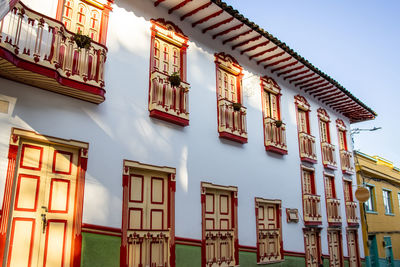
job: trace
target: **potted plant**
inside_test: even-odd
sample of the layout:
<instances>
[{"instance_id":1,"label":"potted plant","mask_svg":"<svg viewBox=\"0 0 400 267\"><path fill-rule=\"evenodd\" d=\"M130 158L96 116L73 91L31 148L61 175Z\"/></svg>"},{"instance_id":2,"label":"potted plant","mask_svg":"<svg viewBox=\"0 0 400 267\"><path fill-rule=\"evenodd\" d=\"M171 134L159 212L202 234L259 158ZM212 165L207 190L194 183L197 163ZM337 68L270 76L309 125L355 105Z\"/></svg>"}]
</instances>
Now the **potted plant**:
<instances>
[{"instance_id":1,"label":"potted plant","mask_svg":"<svg viewBox=\"0 0 400 267\"><path fill-rule=\"evenodd\" d=\"M234 103L232 104L233 106L234 111L240 111L240 110L242 106L242 104L240 103Z\"/></svg>"},{"instance_id":2,"label":"potted plant","mask_svg":"<svg viewBox=\"0 0 400 267\"><path fill-rule=\"evenodd\" d=\"M279 128L282 126L283 122L280 120L276 120L275 123L276 127Z\"/></svg>"},{"instance_id":3,"label":"potted plant","mask_svg":"<svg viewBox=\"0 0 400 267\"><path fill-rule=\"evenodd\" d=\"M75 34L74 39L74 40L80 50L82 48L89 49L91 45L91 41L92 41L90 37L86 35L83 35L81 31Z\"/></svg>"},{"instance_id":4,"label":"potted plant","mask_svg":"<svg viewBox=\"0 0 400 267\"><path fill-rule=\"evenodd\" d=\"M176 72L172 73L169 77L169 82L172 84L170 85L176 87L180 86L181 82L181 80L180 76L178 72Z\"/></svg>"}]
</instances>

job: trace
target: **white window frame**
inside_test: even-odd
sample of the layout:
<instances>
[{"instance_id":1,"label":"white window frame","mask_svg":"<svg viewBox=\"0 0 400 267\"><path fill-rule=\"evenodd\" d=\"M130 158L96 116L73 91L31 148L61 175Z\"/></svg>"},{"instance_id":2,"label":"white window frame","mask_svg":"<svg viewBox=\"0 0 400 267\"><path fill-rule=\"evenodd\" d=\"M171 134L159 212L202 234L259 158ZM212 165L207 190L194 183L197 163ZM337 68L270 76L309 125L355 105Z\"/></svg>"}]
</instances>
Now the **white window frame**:
<instances>
[{"instance_id":1,"label":"white window frame","mask_svg":"<svg viewBox=\"0 0 400 267\"><path fill-rule=\"evenodd\" d=\"M393 215L393 207L392 198L391 193L392 195L392 190L384 188L382 190L383 198L383 202L386 216L387 215ZM387 191L388 197L389 198L386 205L385 191L386 193ZM388 203L389 211L388 213L387 205Z\"/></svg>"}]
</instances>

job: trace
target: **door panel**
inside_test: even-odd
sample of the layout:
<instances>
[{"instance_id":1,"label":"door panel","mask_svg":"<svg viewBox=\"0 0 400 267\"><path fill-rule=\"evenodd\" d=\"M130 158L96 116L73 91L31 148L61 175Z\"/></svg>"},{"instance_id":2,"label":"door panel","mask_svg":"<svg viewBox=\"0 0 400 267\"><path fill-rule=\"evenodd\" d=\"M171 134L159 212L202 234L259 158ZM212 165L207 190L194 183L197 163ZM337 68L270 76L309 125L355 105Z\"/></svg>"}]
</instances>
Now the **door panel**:
<instances>
[{"instance_id":1,"label":"door panel","mask_svg":"<svg viewBox=\"0 0 400 267\"><path fill-rule=\"evenodd\" d=\"M349 266L352 267L357 267L359 266L358 251L356 236L355 231L348 231L347 233L348 237L348 241L349 257Z\"/></svg>"},{"instance_id":2,"label":"door panel","mask_svg":"<svg viewBox=\"0 0 400 267\"><path fill-rule=\"evenodd\" d=\"M341 257L342 253L340 239L340 233L337 231L328 231L328 243L330 266L333 267L338 267L342 265Z\"/></svg>"},{"instance_id":3,"label":"door panel","mask_svg":"<svg viewBox=\"0 0 400 267\"><path fill-rule=\"evenodd\" d=\"M49 145L33 141L22 140L20 157L17 172L17 183L14 198L14 208L11 215L12 219L11 233L7 233L8 266L13 267L25 266L40 267L44 266L51 267L61 266L65 267L70 266L70 260L72 241L73 225L78 159L78 149L64 147L53 144Z\"/></svg>"},{"instance_id":4,"label":"door panel","mask_svg":"<svg viewBox=\"0 0 400 267\"><path fill-rule=\"evenodd\" d=\"M317 267L319 263L319 260L321 253L319 246L319 235L317 232L309 230L305 230L304 235L305 242L306 262L306 266L309 267Z\"/></svg>"}]
</instances>

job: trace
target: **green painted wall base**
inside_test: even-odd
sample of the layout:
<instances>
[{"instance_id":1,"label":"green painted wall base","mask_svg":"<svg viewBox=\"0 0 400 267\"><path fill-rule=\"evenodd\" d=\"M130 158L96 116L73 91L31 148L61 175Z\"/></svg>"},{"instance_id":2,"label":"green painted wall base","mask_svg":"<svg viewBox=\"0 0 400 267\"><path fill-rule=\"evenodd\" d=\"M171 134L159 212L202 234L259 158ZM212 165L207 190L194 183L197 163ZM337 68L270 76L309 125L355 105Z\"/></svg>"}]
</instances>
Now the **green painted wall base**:
<instances>
[{"instance_id":1,"label":"green painted wall base","mask_svg":"<svg viewBox=\"0 0 400 267\"><path fill-rule=\"evenodd\" d=\"M112 236L98 234L86 233L82 232L82 246L81 267L119 267L120 263L120 252L121 238Z\"/></svg>"}]
</instances>

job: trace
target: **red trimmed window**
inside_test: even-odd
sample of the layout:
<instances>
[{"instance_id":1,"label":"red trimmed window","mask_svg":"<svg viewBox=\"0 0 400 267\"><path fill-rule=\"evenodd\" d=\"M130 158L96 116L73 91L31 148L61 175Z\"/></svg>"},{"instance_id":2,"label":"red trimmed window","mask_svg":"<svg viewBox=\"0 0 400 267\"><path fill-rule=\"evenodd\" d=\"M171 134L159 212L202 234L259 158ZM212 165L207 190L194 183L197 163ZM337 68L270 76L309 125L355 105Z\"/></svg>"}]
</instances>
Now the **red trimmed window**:
<instances>
[{"instance_id":1,"label":"red trimmed window","mask_svg":"<svg viewBox=\"0 0 400 267\"><path fill-rule=\"evenodd\" d=\"M347 221L348 225L358 225L358 219L356 211L357 208L357 204L354 200L353 202L352 182L351 180L343 179L344 198L345 200L346 213Z\"/></svg>"},{"instance_id":2,"label":"red trimmed window","mask_svg":"<svg viewBox=\"0 0 400 267\"><path fill-rule=\"evenodd\" d=\"M242 143L247 143L247 134L246 109L243 104L242 91L242 76L243 78L242 68L232 56L222 53L220 53L215 55L216 70L217 82L217 97L218 127L219 137Z\"/></svg>"},{"instance_id":3,"label":"red trimmed window","mask_svg":"<svg viewBox=\"0 0 400 267\"><path fill-rule=\"evenodd\" d=\"M282 121L280 111L280 103L281 89L277 83L271 78L265 76L261 78L262 107L263 111L264 142L266 150L274 152L281 154L287 154L286 133L285 129L286 125Z\"/></svg>"},{"instance_id":4,"label":"red trimmed window","mask_svg":"<svg viewBox=\"0 0 400 267\"><path fill-rule=\"evenodd\" d=\"M322 223L321 209L320 196L316 194L315 180L314 169L305 166L301 166L302 178L302 187L303 209L303 216L305 225L318 225Z\"/></svg>"},{"instance_id":5,"label":"red trimmed window","mask_svg":"<svg viewBox=\"0 0 400 267\"><path fill-rule=\"evenodd\" d=\"M325 193L326 204L327 216L329 225L341 225L340 201L341 200L337 199L335 185L335 177L326 173L325 175L324 173Z\"/></svg>"},{"instance_id":6,"label":"red trimmed window","mask_svg":"<svg viewBox=\"0 0 400 267\"><path fill-rule=\"evenodd\" d=\"M123 209L122 228L121 251L121 266L175 266L174 222L175 212L174 198L175 192L175 169L166 167L162 167L152 166L130 161L124 161L123 188Z\"/></svg>"},{"instance_id":7,"label":"red trimmed window","mask_svg":"<svg viewBox=\"0 0 400 267\"><path fill-rule=\"evenodd\" d=\"M106 44L106 37L107 33L109 12L111 9L112 0L108 0L106 4L91 4L92 2L81 0L59 0L57 11L57 19L61 20L67 30L76 33L82 32L81 33L90 37L94 41L102 44Z\"/></svg>"},{"instance_id":8,"label":"red trimmed window","mask_svg":"<svg viewBox=\"0 0 400 267\"><path fill-rule=\"evenodd\" d=\"M307 162L312 163L316 163L317 161L315 143L315 137L311 135L310 123L309 120L310 106L308 102L304 97L300 95L295 95L295 101L297 116L298 133L299 147L300 156L301 160Z\"/></svg>"},{"instance_id":9,"label":"red trimmed window","mask_svg":"<svg viewBox=\"0 0 400 267\"><path fill-rule=\"evenodd\" d=\"M340 119L336 119L336 124L338 132L339 148L342 172L345 174L352 174L354 173L354 169L352 161L352 153L348 150L347 135L347 129L345 123Z\"/></svg>"},{"instance_id":10,"label":"red trimmed window","mask_svg":"<svg viewBox=\"0 0 400 267\"><path fill-rule=\"evenodd\" d=\"M326 110L321 108L320 107L317 111L319 120L320 140L321 145L322 161L325 168L331 169L335 170L337 165L336 161L335 150L335 146L331 143L330 130L330 118Z\"/></svg>"},{"instance_id":11,"label":"red trimmed window","mask_svg":"<svg viewBox=\"0 0 400 267\"><path fill-rule=\"evenodd\" d=\"M282 240L281 217L281 200L268 200L261 198L255 198L255 207L256 217L257 225L256 223L257 239L257 263L263 264L276 262L283 261L284 257L284 253Z\"/></svg>"},{"instance_id":12,"label":"red trimmed window","mask_svg":"<svg viewBox=\"0 0 400 267\"><path fill-rule=\"evenodd\" d=\"M186 54L188 39L178 27L170 21L166 21L162 19L151 20L152 24L151 30L152 32L151 40L150 71L149 105L150 117L156 118L176 124L181 126L185 126L189 125L188 99L189 95L189 85L186 80ZM171 79L179 79L178 83L174 83Z\"/></svg>"},{"instance_id":13,"label":"red trimmed window","mask_svg":"<svg viewBox=\"0 0 400 267\"><path fill-rule=\"evenodd\" d=\"M237 187L213 185L213 184L202 182L201 187L202 217L202 267L211 266L235 266L239 264L238 236L237 223Z\"/></svg>"}]
</instances>

